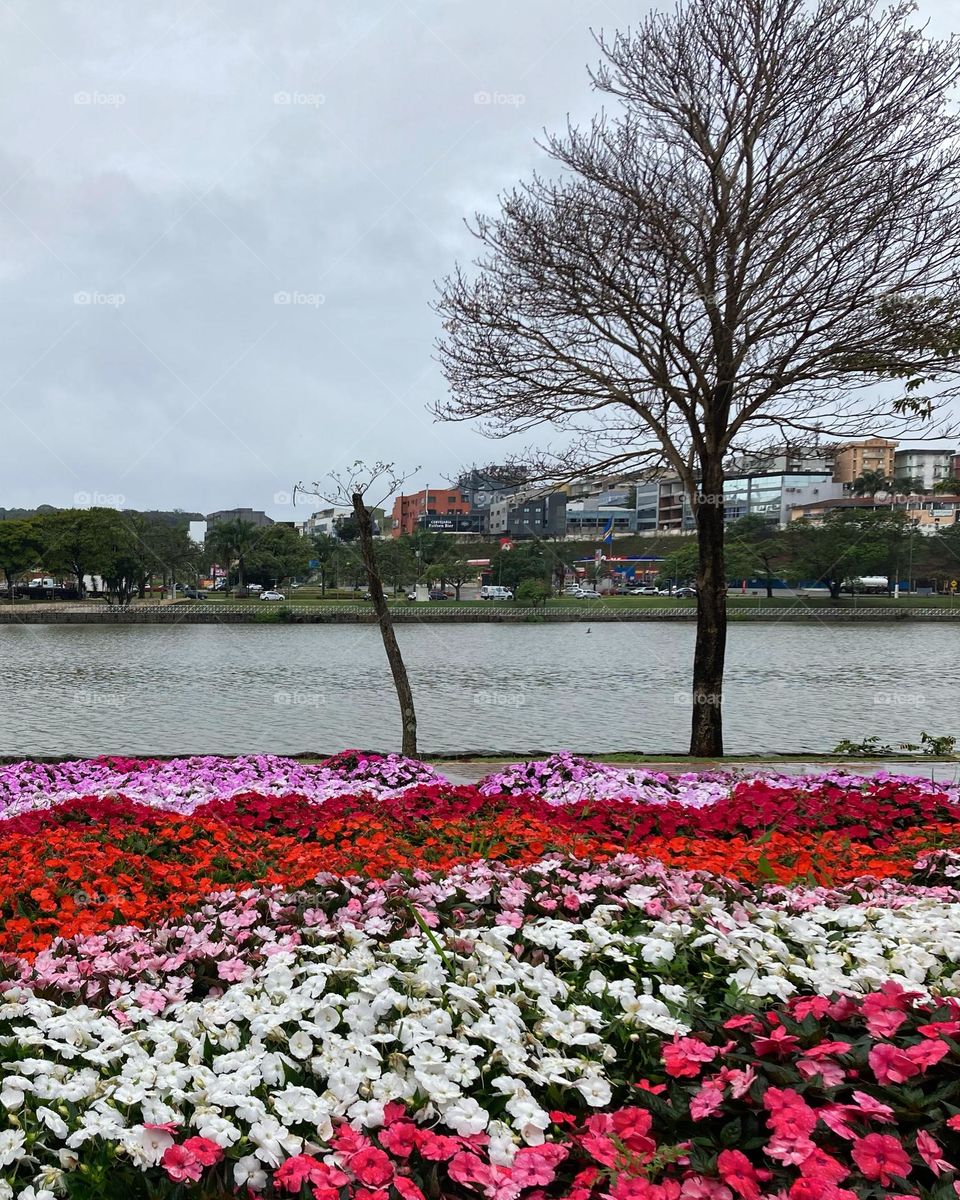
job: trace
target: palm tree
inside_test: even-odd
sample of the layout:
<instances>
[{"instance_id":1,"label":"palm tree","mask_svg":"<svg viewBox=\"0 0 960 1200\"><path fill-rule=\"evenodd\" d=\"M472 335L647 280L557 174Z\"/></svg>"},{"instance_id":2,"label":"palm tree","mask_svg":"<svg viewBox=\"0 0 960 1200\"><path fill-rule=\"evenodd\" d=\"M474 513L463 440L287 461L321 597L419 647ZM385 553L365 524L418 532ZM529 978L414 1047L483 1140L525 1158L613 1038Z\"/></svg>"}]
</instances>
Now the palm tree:
<instances>
[{"instance_id":1,"label":"palm tree","mask_svg":"<svg viewBox=\"0 0 960 1200\"><path fill-rule=\"evenodd\" d=\"M243 592L245 563L247 557L257 544L260 536L260 530L256 525L239 519L217 522L207 533L206 543L208 551L227 572L227 583L229 591L229 575L231 567L236 563L238 591Z\"/></svg>"},{"instance_id":2,"label":"palm tree","mask_svg":"<svg viewBox=\"0 0 960 1200\"><path fill-rule=\"evenodd\" d=\"M890 490L891 482L881 469L866 469L853 481L852 488L853 493L858 496L875 496L877 492L885 492Z\"/></svg>"}]
</instances>

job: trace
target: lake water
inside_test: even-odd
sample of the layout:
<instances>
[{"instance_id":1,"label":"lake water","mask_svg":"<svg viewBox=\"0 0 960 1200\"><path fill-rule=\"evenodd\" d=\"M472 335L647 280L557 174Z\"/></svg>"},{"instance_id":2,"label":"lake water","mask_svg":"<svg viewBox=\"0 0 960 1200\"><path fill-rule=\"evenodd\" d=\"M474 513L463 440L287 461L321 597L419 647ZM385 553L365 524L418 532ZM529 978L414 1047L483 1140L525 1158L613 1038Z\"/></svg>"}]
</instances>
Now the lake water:
<instances>
[{"instance_id":1,"label":"lake water","mask_svg":"<svg viewBox=\"0 0 960 1200\"><path fill-rule=\"evenodd\" d=\"M22 626L0 625L4 699L0 716L0 751L3 755L133 753L331 752L349 746L397 749L400 743L396 704L378 630L370 626ZM694 638L693 625L670 623L623 624L402 626L396 631L408 664L417 706L423 752L522 751L569 747L584 751L684 752L691 718L688 693ZM960 735L960 637L948 624L818 626L783 623L731 627L724 714L727 753L828 751L843 737L859 740L873 733L890 742L918 740L920 732Z\"/></svg>"}]
</instances>

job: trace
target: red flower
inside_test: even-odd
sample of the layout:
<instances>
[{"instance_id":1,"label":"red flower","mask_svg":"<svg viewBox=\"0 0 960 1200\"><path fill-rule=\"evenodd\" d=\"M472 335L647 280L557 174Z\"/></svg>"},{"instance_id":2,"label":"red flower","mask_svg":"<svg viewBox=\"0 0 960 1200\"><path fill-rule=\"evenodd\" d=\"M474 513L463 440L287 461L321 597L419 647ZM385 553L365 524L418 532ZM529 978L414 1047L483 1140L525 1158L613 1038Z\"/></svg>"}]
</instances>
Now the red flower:
<instances>
[{"instance_id":1,"label":"red flower","mask_svg":"<svg viewBox=\"0 0 960 1200\"><path fill-rule=\"evenodd\" d=\"M742 1152L734 1150L722 1150L717 1159L717 1169L722 1181L745 1200L757 1200L761 1193L760 1184L761 1178L770 1178L770 1173L756 1170Z\"/></svg>"},{"instance_id":2,"label":"red flower","mask_svg":"<svg viewBox=\"0 0 960 1200\"><path fill-rule=\"evenodd\" d=\"M891 1083L899 1084L920 1073L920 1067L903 1051L889 1043L879 1043L870 1050L868 1057L869 1064L878 1082L882 1084Z\"/></svg>"},{"instance_id":3,"label":"red flower","mask_svg":"<svg viewBox=\"0 0 960 1200\"><path fill-rule=\"evenodd\" d=\"M908 1157L898 1139L893 1136L871 1133L855 1142L852 1151L852 1156L863 1175L870 1181L879 1181L885 1188L894 1177L904 1178L911 1172L912 1168Z\"/></svg>"},{"instance_id":4,"label":"red flower","mask_svg":"<svg viewBox=\"0 0 960 1200\"><path fill-rule=\"evenodd\" d=\"M214 1141L204 1137L194 1136L184 1141L183 1148L190 1152L204 1166L212 1166L219 1162L224 1156L223 1149Z\"/></svg>"},{"instance_id":5,"label":"red flower","mask_svg":"<svg viewBox=\"0 0 960 1200\"><path fill-rule=\"evenodd\" d=\"M703 1065L712 1061L718 1054L717 1048L708 1045L696 1037L681 1037L675 1034L672 1041L664 1045L661 1052L667 1074L676 1077L695 1077L700 1074Z\"/></svg>"},{"instance_id":6,"label":"red flower","mask_svg":"<svg viewBox=\"0 0 960 1200\"><path fill-rule=\"evenodd\" d=\"M777 1025L768 1036L755 1038L751 1044L755 1052L761 1056L775 1056L779 1058L787 1058L800 1043L797 1037L788 1033L783 1026Z\"/></svg>"},{"instance_id":7,"label":"red flower","mask_svg":"<svg viewBox=\"0 0 960 1200\"><path fill-rule=\"evenodd\" d=\"M389 1183L394 1178L395 1170L394 1166L387 1154L373 1146L359 1151L351 1156L349 1162L350 1169L362 1184L376 1188L382 1187Z\"/></svg>"},{"instance_id":8,"label":"red flower","mask_svg":"<svg viewBox=\"0 0 960 1200\"><path fill-rule=\"evenodd\" d=\"M955 1170L954 1166L942 1157L942 1149L935 1139L924 1130L917 1134L916 1140L917 1150L930 1170L939 1177L942 1172Z\"/></svg>"},{"instance_id":9,"label":"red flower","mask_svg":"<svg viewBox=\"0 0 960 1200\"><path fill-rule=\"evenodd\" d=\"M163 1153L161 1162L169 1178L176 1183L195 1182L201 1178L203 1168L201 1163L194 1154L181 1145L173 1145L166 1148Z\"/></svg>"}]
</instances>

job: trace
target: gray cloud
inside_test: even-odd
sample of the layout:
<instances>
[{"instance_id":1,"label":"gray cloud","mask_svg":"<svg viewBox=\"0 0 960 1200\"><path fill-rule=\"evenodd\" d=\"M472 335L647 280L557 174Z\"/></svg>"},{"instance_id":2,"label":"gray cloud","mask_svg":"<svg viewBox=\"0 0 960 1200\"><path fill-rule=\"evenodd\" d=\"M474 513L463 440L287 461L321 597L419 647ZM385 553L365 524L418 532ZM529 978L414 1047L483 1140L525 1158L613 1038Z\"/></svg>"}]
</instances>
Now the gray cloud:
<instances>
[{"instance_id":1,"label":"gray cloud","mask_svg":"<svg viewBox=\"0 0 960 1200\"><path fill-rule=\"evenodd\" d=\"M422 465L427 480L498 452L469 426L435 426L424 407L443 393L443 381L430 356L438 321L430 309L434 280L472 252L462 219L543 161L533 138L595 109L584 67L597 57L588 27L625 26L648 6L620 0L365 0L364 5L294 0L273 6L249 0L178 0L152 7L107 0L93 7L71 0L11 0L0 8L6 64L2 87L5 118L0 146L0 231L2 500L4 506L70 502L77 491L124 496L129 506L211 509L248 503L286 516L271 500L298 478L316 478L361 456ZM946 4L932 14L938 33L946 20Z\"/></svg>"}]
</instances>

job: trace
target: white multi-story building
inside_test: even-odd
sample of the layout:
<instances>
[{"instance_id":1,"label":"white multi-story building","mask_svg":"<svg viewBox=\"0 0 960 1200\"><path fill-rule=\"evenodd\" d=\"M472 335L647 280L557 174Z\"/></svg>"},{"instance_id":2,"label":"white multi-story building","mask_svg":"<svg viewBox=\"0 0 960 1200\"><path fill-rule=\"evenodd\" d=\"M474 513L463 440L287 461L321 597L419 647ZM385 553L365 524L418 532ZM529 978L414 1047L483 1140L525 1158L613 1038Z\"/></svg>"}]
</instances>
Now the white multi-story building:
<instances>
[{"instance_id":1,"label":"white multi-story building","mask_svg":"<svg viewBox=\"0 0 960 1200\"><path fill-rule=\"evenodd\" d=\"M953 458L957 452L953 449L929 448L897 450L894 456L894 480L921 480L923 487L916 490L926 493L931 492L937 484L951 475Z\"/></svg>"}]
</instances>

